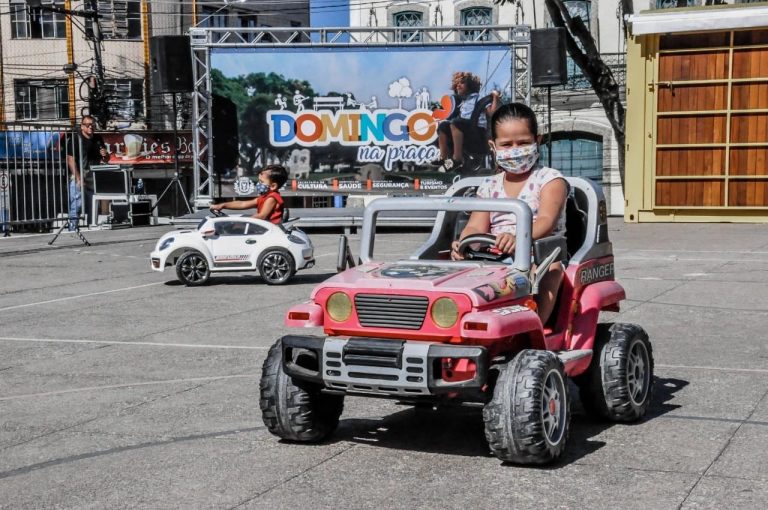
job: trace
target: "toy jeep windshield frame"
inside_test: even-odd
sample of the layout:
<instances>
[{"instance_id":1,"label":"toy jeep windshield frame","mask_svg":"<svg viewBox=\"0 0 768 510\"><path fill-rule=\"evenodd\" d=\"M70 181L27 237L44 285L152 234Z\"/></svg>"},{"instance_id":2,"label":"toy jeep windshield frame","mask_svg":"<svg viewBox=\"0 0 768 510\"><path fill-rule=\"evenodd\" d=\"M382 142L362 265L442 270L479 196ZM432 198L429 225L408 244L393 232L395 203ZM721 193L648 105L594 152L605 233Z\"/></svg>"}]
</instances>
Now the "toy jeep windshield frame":
<instances>
[{"instance_id":1,"label":"toy jeep windshield frame","mask_svg":"<svg viewBox=\"0 0 768 510\"><path fill-rule=\"evenodd\" d=\"M517 219L516 243L513 267L521 272L526 273L531 269L530 256L532 245L531 231L532 219L532 214L528 205L518 199L495 199L444 197L429 197L423 198L405 197L403 198L389 198L377 199L371 202L365 211L361 239L360 257L361 263L368 263L373 262L373 255L376 219L381 212L388 211L432 211L462 213L469 211L482 211L508 213L514 213ZM436 255L436 251L423 248L418 251L423 255L430 254ZM411 259L425 260L417 254ZM436 218L436 223L443 220L444 216ZM426 243L431 244L431 238ZM443 248L450 247L449 243Z\"/></svg>"}]
</instances>

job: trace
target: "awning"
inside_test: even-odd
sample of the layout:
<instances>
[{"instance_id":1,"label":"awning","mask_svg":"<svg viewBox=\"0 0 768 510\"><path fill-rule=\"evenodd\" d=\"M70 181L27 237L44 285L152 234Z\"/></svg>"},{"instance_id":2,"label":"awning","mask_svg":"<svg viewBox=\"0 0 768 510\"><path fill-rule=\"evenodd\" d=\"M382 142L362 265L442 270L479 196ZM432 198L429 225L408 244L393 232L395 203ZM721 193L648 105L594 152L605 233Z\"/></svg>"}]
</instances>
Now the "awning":
<instances>
[{"instance_id":1,"label":"awning","mask_svg":"<svg viewBox=\"0 0 768 510\"><path fill-rule=\"evenodd\" d=\"M750 6L742 3L742 6L726 8L702 8L647 11L639 14L630 15L627 19L631 34L635 36L653 34L711 31L768 27L768 6Z\"/></svg>"}]
</instances>

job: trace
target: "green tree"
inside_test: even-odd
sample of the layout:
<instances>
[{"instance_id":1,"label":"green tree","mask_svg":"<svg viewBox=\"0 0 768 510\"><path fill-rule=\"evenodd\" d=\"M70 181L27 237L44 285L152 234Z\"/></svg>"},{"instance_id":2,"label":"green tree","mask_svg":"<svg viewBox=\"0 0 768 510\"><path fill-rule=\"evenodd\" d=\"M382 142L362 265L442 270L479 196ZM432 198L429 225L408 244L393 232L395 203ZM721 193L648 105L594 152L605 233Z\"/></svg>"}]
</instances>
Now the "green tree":
<instances>
[{"instance_id":1,"label":"green tree","mask_svg":"<svg viewBox=\"0 0 768 510\"><path fill-rule=\"evenodd\" d=\"M244 167L250 172L261 166L265 163L266 151L269 150L268 127L266 121L266 112L277 108L275 100L279 93L286 99L290 109L294 109L291 99L297 90L307 98L317 95L308 81L302 80L288 79L278 73L251 73L230 78L226 77L218 69L212 69L211 76L213 93L229 98L237 107L241 159ZM288 147L280 151L279 157L292 147Z\"/></svg>"}]
</instances>

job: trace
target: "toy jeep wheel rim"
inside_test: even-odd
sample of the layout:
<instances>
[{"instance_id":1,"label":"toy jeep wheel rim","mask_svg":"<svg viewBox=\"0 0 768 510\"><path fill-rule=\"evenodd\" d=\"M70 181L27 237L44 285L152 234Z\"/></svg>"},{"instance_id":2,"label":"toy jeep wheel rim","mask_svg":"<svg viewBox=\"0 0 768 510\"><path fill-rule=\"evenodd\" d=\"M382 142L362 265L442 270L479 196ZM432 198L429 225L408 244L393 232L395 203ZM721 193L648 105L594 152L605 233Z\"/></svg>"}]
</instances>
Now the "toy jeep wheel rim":
<instances>
[{"instance_id":1,"label":"toy jeep wheel rim","mask_svg":"<svg viewBox=\"0 0 768 510\"><path fill-rule=\"evenodd\" d=\"M650 384L649 358L647 349L642 341L635 341L630 350L627 361L627 381L630 398L635 405L641 405L645 400Z\"/></svg>"},{"instance_id":2,"label":"toy jeep wheel rim","mask_svg":"<svg viewBox=\"0 0 768 510\"><path fill-rule=\"evenodd\" d=\"M566 409L563 401L565 392L563 379L557 371L552 370L547 375L543 389L542 396L542 419L545 435L548 442L553 445L557 444L561 441L565 428L564 426Z\"/></svg>"}]
</instances>

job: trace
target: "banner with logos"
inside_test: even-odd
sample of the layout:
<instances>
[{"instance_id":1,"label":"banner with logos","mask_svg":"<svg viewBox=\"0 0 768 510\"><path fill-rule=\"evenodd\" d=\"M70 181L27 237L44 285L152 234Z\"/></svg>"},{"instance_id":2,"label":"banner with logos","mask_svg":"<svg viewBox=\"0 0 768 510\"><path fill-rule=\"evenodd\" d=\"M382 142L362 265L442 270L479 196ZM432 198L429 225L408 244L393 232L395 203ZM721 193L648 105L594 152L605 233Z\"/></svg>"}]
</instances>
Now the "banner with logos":
<instances>
[{"instance_id":1,"label":"banner with logos","mask_svg":"<svg viewBox=\"0 0 768 510\"><path fill-rule=\"evenodd\" d=\"M462 140L471 160L462 171L489 172L487 161L487 118L484 110L472 117L473 105L497 91L502 103L510 97L512 63L509 46L499 45L478 46L347 48L214 48L211 53L213 93L231 100L238 107L238 163L218 174L222 196L248 196L253 194L253 184L261 168L268 164L282 164L290 171L286 190L372 193L398 191L444 191L460 172L440 165L442 144L448 153L455 139L448 124L441 130L440 124L461 117L467 120L469 131ZM457 87L457 75L468 85Z\"/></svg>"},{"instance_id":2,"label":"banner with logos","mask_svg":"<svg viewBox=\"0 0 768 510\"><path fill-rule=\"evenodd\" d=\"M103 139L109 156L108 164L143 166L154 165L175 165L175 152L178 151L179 163L188 165L192 163L193 157L192 137L190 132L178 133L178 138L174 144L174 132L140 131L132 131L128 132L107 132L99 133Z\"/></svg>"}]
</instances>

